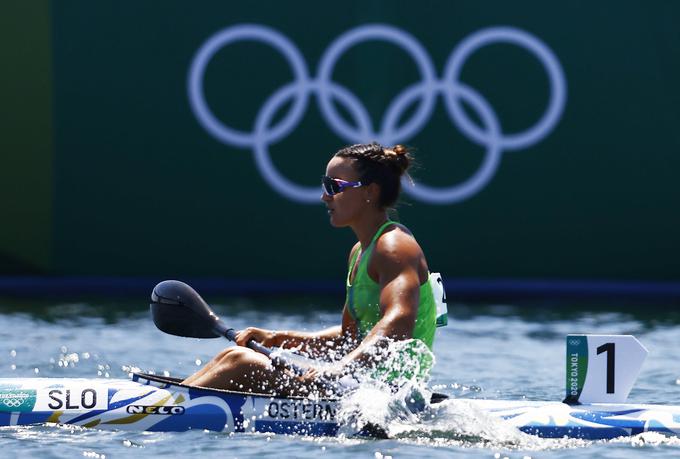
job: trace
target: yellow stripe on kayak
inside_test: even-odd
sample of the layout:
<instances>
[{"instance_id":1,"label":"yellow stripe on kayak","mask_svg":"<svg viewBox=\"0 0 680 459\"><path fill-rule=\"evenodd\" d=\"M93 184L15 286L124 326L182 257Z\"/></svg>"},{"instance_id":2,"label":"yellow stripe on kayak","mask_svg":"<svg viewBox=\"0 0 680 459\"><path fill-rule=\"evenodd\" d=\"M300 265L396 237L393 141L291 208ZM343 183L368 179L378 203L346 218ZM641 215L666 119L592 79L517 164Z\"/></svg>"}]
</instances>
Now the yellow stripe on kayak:
<instances>
[{"instance_id":1,"label":"yellow stripe on kayak","mask_svg":"<svg viewBox=\"0 0 680 459\"><path fill-rule=\"evenodd\" d=\"M59 418L64 412L65 411L54 411L47 420L46 422L55 423L60 423Z\"/></svg>"}]
</instances>

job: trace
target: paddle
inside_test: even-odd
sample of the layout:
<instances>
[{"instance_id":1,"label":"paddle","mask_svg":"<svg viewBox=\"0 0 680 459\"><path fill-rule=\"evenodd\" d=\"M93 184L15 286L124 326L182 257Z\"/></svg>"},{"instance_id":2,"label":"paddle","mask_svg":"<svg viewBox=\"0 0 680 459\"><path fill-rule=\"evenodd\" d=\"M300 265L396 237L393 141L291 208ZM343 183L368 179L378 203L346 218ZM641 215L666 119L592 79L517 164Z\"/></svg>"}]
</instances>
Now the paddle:
<instances>
[{"instance_id":1,"label":"paddle","mask_svg":"<svg viewBox=\"0 0 680 459\"><path fill-rule=\"evenodd\" d=\"M156 326L163 332L178 336L200 338L213 338L224 337L231 341L235 342L236 332L233 328L229 328L213 311L210 307L194 289L181 281L167 280L156 285L152 291L150 307L153 320ZM299 375L304 374L306 370L298 366L282 356L272 357L272 350L251 339L247 344L248 347L267 356L275 363L284 365Z\"/></svg>"}]
</instances>

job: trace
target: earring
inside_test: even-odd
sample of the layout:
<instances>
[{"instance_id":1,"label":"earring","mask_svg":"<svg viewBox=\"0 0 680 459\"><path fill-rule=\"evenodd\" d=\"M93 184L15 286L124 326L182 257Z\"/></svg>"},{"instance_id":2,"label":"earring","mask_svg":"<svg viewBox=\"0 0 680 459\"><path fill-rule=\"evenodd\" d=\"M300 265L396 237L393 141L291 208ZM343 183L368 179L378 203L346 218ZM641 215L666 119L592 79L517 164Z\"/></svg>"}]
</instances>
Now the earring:
<instances>
[{"instance_id":1,"label":"earring","mask_svg":"<svg viewBox=\"0 0 680 459\"><path fill-rule=\"evenodd\" d=\"M366 199L366 203L370 203L371 202L370 199Z\"/></svg>"}]
</instances>

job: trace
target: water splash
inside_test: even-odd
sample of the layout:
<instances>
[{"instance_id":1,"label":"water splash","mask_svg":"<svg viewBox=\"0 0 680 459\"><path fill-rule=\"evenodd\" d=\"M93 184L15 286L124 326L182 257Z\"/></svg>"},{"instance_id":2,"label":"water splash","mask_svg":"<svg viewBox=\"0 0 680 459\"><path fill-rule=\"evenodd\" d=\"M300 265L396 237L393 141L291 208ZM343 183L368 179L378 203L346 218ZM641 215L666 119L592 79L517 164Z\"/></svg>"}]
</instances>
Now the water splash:
<instances>
[{"instance_id":1,"label":"water splash","mask_svg":"<svg viewBox=\"0 0 680 459\"><path fill-rule=\"evenodd\" d=\"M353 389L345 393L341 399L338 412L338 420L341 434L349 436L353 433L364 431L369 427L375 433L377 428L389 435L390 426L400 423L411 424L418 421L420 412L428 406L431 394L427 386L429 371L435 360L433 355L424 343L419 340L396 341L385 339L368 349L370 365L356 368L353 374L355 384Z\"/></svg>"},{"instance_id":2,"label":"water splash","mask_svg":"<svg viewBox=\"0 0 680 459\"><path fill-rule=\"evenodd\" d=\"M501 419L478 409L475 405L468 400L451 399L435 404L431 404L420 414L415 422L406 423L392 422L389 429L390 437L408 440L414 440L420 443L427 443L443 445L474 447L489 447L513 449L536 449L541 440L536 437L525 434Z\"/></svg>"}]
</instances>

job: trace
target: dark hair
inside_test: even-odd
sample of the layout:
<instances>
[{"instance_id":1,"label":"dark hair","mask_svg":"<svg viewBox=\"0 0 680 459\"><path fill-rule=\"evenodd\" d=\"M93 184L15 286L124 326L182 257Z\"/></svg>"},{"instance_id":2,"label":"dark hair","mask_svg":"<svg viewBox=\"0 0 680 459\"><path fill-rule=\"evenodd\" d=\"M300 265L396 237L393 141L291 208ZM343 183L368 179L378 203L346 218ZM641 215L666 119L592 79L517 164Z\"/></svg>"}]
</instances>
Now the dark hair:
<instances>
[{"instance_id":1,"label":"dark hair","mask_svg":"<svg viewBox=\"0 0 680 459\"><path fill-rule=\"evenodd\" d=\"M380 187L379 207L386 208L393 206L398 199L401 189L401 175L408 175L407 171L413 158L410 149L402 145L396 145L392 147L386 147L376 142L366 144L357 144L345 147L337 152L334 156L354 159L355 168L360 176L360 181L365 184L377 183Z\"/></svg>"}]
</instances>

